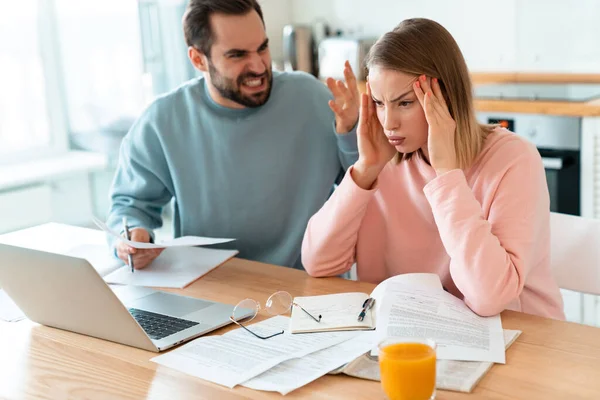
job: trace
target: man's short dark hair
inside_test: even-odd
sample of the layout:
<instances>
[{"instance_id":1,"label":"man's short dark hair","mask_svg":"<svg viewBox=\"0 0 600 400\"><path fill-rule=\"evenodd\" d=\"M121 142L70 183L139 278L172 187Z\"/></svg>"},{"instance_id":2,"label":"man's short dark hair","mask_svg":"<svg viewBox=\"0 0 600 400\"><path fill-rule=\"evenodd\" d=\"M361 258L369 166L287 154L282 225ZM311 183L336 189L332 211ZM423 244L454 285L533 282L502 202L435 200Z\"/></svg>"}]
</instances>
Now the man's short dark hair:
<instances>
[{"instance_id":1,"label":"man's short dark hair","mask_svg":"<svg viewBox=\"0 0 600 400\"><path fill-rule=\"evenodd\" d=\"M222 13L228 15L244 15L253 10L257 12L264 24L262 9L256 0L190 0L183 18L183 25L184 35L187 45L195 47L210 58L210 52L214 39L214 34L211 28L210 21L210 16L215 13Z\"/></svg>"}]
</instances>

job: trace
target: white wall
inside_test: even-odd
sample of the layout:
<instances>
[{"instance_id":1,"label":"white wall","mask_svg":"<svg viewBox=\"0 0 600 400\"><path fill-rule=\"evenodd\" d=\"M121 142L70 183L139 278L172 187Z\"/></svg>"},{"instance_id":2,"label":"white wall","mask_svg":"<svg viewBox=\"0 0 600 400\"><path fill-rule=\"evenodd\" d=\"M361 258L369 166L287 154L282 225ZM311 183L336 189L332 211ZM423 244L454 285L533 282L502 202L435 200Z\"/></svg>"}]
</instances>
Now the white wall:
<instances>
[{"instance_id":1,"label":"white wall","mask_svg":"<svg viewBox=\"0 0 600 400\"><path fill-rule=\"evenodd\" d=\"M480 71L551 71L600 73L600 22L600 0L579 0L572 2L565 0L423 0L417 2L404 0L376 0L369 2L362 0L291 0L293 22L307 24L324 17L334 28L361 34L377 36L391 29L405 18L422 17L434 19L446 27L456 39L464 54L470 69Z\"/></svg>"},{"instance_id":2,"label":"white wall","mask_svg":"<svg viewBox=\"0 0 600 400\"><path fill-rule=\"evenodd\" d=\"M283 27L287 24L292 23L292 0L258 0L262 8L266 26L267 35L269 39L271 54L273 60L278 62L283 59L282 38Z\"/></svg>"}]
</instances>

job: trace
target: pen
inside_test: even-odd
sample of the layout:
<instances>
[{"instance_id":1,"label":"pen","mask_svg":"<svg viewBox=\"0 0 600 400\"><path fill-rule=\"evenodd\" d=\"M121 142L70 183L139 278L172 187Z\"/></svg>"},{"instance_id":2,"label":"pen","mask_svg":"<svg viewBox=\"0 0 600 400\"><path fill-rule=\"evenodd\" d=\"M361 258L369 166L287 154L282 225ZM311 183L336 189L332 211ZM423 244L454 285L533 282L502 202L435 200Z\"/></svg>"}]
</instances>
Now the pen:
<instances>
[{"instance_id":1,"label":"pen","mask_svg":"<svg viewBox=\"0 0 600 400\"><path fill-rule=\"evenodd\" d=\"M131 240L130 234L127 223L127 218L123 216L122 221L123 225L125 234L127 240ZM128 254L128 262L131 269L132 274L134 271L134 266L132 256L131 254Z\"/></svg>"},{"instance_id":2,"label":"pen","mask_svg":"<svg viewBox=\"0 0 600 400\"><path fill-rule=\"evenodd\" d=\"M357 320L362 322L363 321L365 316L366 316L366 310L367 312L370 308L371 309L375 302L375 299L373 298L369 298L363 303L362 308L362 310L359 315Z\"/></svg>"}]
</instances>

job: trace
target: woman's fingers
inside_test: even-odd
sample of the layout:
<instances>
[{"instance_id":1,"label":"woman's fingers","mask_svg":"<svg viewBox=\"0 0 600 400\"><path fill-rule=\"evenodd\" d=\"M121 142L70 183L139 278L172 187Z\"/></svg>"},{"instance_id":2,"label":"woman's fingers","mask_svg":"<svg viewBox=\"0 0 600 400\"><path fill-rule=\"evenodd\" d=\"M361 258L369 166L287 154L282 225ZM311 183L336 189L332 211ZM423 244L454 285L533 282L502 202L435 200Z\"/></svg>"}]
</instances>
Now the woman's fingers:
<instances>
[{"instance_id":1,"label":"woman's fingers","mask_svg":"<svg viewBox=\"0 0 600 400\"><path fill-rule=\"evenodd\" d=\"M441 90L441 87L437 78L433 78L432 81L432 85L433 93L434 93L439 104L440 105L447 116L451 116L450 113L448 106Z\"/></svg>"},{"instance_id":2,"label":"woman's fingers","mask_svg":"<svg viewBox=\"0 0 600 400\"><path fill-rule=\"evenodd\" d=\"M425 95L419 79L417 79L413 84L413 89L421 106L425 109L424 95Z\"/></svg>"},{"instance_id":3,"label":"woman's fingers","mask_svg":"<svg viewBox=\"0 0 600 400\"><path fill-rule=\"evenodd\" d=\"M367 79L366 88L366 92L368 100L369 112L369 117L374 119L375 115L375 105L373 100L372 95L370 84Z\"/></svg>"},{"instance_id":4,"label":"woman's fingers","mask_svg":"<svg viewBox=\"0 0 600 400\"><path fill-rule=\"evenodd\" d=\"M359 126L366 126L366 121L368 120L369 116L369 102L368 95L366 94L362 94L361 96L359 116L359 123L358 121Z\"/></svg>"}]
</instances>

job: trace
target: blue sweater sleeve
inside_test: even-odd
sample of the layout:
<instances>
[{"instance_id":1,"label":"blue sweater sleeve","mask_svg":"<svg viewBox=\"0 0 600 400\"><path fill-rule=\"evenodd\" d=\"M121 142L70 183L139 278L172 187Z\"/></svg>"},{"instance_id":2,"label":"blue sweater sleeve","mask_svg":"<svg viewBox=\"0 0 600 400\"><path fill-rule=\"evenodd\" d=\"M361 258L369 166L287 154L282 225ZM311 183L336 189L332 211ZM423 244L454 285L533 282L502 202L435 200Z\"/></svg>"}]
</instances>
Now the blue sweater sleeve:
<instances>
[{"instance_id":1,"label":"blue sweater sleeve","mask_svg":"<svg viewBox=\"0 0 600 400\"><path fill-rule=\"evenodd\" d=\"M140 227L146 229L153 237L153 230L162 226L162 210L172 197L169 168L162 150L160 140L152 120L153 110L147 110L143 116L135 123L122 142L117 170L110 193L111 203L107 224L115 231L122 231L121 221L123 216L127 217L130 228ZM113 240L111 246L115 245Z\"/></svg>"},{"instance_id":2,"label":"blue sweater sleeve","mask_svg":"<svg viewBox=\"0 0 600 400\"><path fill-rule=\"evenodd\" d=\"M346 170L355 163L358 159L359 154L357 144L357 123L351 131L347 133L343 134L338 134L335 130L335 123L334 126L334 133L336 134L338 147L338 155L343 168Z\"/></svg>"}]
</instances>

